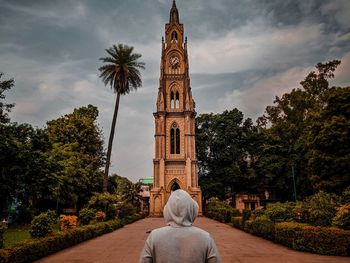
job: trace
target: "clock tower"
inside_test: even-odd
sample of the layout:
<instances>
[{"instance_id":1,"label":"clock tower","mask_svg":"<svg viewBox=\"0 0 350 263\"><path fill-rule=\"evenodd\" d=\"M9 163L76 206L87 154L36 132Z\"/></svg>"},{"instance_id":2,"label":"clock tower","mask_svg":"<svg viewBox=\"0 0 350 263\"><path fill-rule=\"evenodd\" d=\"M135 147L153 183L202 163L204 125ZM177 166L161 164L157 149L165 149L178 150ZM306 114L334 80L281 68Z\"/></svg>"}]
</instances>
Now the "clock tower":
<instances>
[{"instance_id":1,"label":"clock tower","mask_svg":"<svg viewBox=\"0 0 350 263\"><path fill-rule=\"evenodd\" d=\"M173 0L169 21L165 26L165 39L162 37L162 45L158 96L156 105L157 111L153 114L155 119L155 158L153 159L154 173L154 184L150 194L150 216L161 216L165 205L172 191L182 189L188 192L199 205L199 214L202 214L202 204L201 191L198 185L198 172L195 145L195 119L196 113L190 85L188 53L187 48L187 38L184 38L184 27L179 20L179 15L175 0Z\"/></svg>"}]
</instances>

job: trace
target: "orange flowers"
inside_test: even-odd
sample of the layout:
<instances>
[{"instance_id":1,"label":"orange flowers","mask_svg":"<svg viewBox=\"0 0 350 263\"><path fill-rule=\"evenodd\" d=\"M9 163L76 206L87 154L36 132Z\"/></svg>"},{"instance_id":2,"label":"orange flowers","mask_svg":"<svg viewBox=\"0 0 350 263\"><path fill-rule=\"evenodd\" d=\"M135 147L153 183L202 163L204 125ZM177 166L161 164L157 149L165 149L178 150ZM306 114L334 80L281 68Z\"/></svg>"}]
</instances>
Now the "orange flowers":
<instances>
[{"instance_id":1,"label":"orange flowers","mask_svg":"<svg viewBox=\"0 0 350 263\"><path fill-rule=\"evenodd\" d=\"M61 231L65 231L69 230L76 229L77 225L77 216L67 216L64 215L60 216L60 227Z\"/></svg>"}]
</instances>

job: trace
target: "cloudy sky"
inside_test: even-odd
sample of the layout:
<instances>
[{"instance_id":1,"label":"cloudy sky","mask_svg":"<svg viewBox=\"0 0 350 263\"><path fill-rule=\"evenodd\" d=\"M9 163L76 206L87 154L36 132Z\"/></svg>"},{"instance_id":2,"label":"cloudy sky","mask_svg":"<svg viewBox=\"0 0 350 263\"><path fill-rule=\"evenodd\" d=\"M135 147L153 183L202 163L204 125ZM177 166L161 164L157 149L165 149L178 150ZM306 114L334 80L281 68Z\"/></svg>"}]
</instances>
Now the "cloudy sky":
<instances>
[{"instance_id":1,"label":"cloudy sky","mask_svg":"<svg viewBox=\"0 0 350 263\"><path fill-rule=\"evenodd\" d=\"M116 97L109 88L104 86L98 76L98 69L101 65L99 58L106 55L104 50L115 43L123 43L134 46L136 52L141 53L147 68L143 73L143 86L138 92L122 97L117 125L117 131L113 149L111 170L134 181L144 177L152 176L152 166L154 135L153 114L158 86L161 40L164 33L164 25L168 20L172 0L72 0L52 1L0 0L0 71L5 73L4 79L15 78L16 87L7 94L7 101L17 103L11 115L13 121L29 123L42 128L50 120L71 112L74 108L89 104L97 105L100 111L99 122L107 141ZM266 106L272 103L274 96L283 94L298 86L300 82L316 63L334 59L341 59L342 63L336 74L335 85L350 86L350 0L176 0L181 20L184 24L189 46L191 84L198 113L219 112L236 107L254 120L263 113Z\"/></svg>"}]
</instances>

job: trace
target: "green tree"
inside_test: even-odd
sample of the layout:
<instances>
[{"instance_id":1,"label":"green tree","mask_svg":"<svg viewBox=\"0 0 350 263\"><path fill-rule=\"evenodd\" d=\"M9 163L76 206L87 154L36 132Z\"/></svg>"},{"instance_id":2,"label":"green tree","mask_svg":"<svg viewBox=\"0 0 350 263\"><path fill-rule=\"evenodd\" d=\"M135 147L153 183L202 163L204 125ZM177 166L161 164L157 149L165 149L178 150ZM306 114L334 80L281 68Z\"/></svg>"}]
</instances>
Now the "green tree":
<instances>
[{"instance_id":1,"label":"green tree","mask_svg":"<svg viewBox=\"0 0 350 263\"><path fill-rule=\"evenodd\" d=\"M108 145L106 162L103 185L103 191L107 193L107 189L110 161L115 128L119 107L120 95L128 94L132 90L136 90L142 86L141 74L139 69L145 69L145 63L137 61L141 58L141 54L133 53L133 48L123 44L119 44L115 45L105 51L110 55L108 57L100 58L105 64L99 68L101 78L105 85L110 85L111 89L117 94L109 140Z\"/></svg>"},{"instance_id":2,"label":"green tree","mask_svg":"<svg viewBox=\"0 0 350 263\"><path fill-rule=\"evenodd\" d=\"M104 157L102 133L96 122L98 115L98 109L90 104L88 106L74 109L73 113L68 114L55 120L49 121L47 124L48 137L52 145L51 157L57 162L59 173L58 175L59 181L56 186L55 193L60 202L65 204L83 206L94 192L100 191L100 184L102 184L102 180L100 168L104 165Z\"/></svg>"},{"instance_id":3,"label":"green tree","mask_svg":"<svg viewBox=\"0 0 350 263\"><path fill-rule=\"evenodd\" d=\"M14 87L14 81L13 79L5 80L1 80L3 73L0 73L0 124L7 123L11 120L10 119L8 115L8 113L14 106L14 104L5 103L5 97L6 97L4 93L5 91L9 90Z\"/></svg>"},{"instance_id":4,"label":"green tree","mask_svg":"<svg viewBox=\"0 0 350 263\"><path fill-rule=\"evenodd\" d=\"M196 138L197 153L199 168L199 182L203 192L203 196L207 199L211 197L216 196L222 199L232 197L234 193L242 192L250 190L255 192L255 184L254 186L255 174L251 166L256 161L254 149L256 147L254 139L257 134L257 129L252 123L250 119L243 121L243 115L237 108L230 111L225 111L220 114L201 114L196 120L197 125Z\"/></svg>"},{"instance_id":5,"label":"green tree","mask_svg":"<svg viewBox=\"0 0 350 263\"><path fill-rule=\"evenodd\" d=\"M334 72L341 61L334 60L326 63L318 63L315 71L310 72L301 83L302 88L293 89L290 93L284 94L281 98L276 97L273 105L267 107L263 116L258 119L258 125L261 132L266 138L260 148L261 152L256 171L261 181L265 180L268 185L276 187L283 199L291 199L293 188L292 168L294 168L296 176L296 185L298 198L301 199L319 190L336 191L340 193L349 182L349 174L347 170L349 163L349 127L348 88L340 88L330 87L329 80L334 77ZM338 144L342 151L336 153Z\"/></svg>"}]
</instances>

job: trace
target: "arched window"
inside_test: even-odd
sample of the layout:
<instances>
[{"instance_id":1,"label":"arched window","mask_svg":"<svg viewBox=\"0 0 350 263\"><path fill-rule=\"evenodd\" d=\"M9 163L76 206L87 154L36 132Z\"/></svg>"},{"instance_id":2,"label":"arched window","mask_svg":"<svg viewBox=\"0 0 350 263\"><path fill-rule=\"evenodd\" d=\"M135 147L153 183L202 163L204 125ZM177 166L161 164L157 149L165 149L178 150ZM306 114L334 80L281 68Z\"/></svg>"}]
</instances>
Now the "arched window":
<instances>
[{"instance_id":1,"label":"arched window","mask_svg":"<svg viewBox=\"0 0 350 263\"><path fill-rule=\"evenodd\" d=\"M176 130L176 143L175 141L176 154L180 154L180 131L178 127Z\"/></svg>"},{"instance_id":2,"label":"arched window","mask_svg":"<svg viewBox=\"0 0 350 263\"><path fill-rule=\"evenodd\" d=\"M174 93L175 92L171 91L170 101L170 105L171 109L174 109L175 107L175 102Z\"/></svg>"},{"instance_id":3,"label":"arched window","mask_svg":"<svg viewBox=\"0 0 350 263\"><path fill-rule=\"evenodd\" d=\"M175 107L175 108L179 109L179 93L177 90L176 92Z\"/></svg>"},{"instance_id":4,"label":"arched window","mask_svg":"<svg viewBox=\"0 0 350 263\"><path fill-rule=\"evenodd\" d=\"M176 41L177 43L178 39L178 36L176 31L173 31L172 34L172 41Z\"/></svg>"},{"instance_id":5,"label":"arched window","mask_svg":"<svg viewBox=\"0 0 350 263\"><path fill-rule=\"evenodd\" d=\"M170 130L170 154L180 154L180 129L179 129L177 124L175 123L174 122Z\"/></svg>"}]
</instances>

